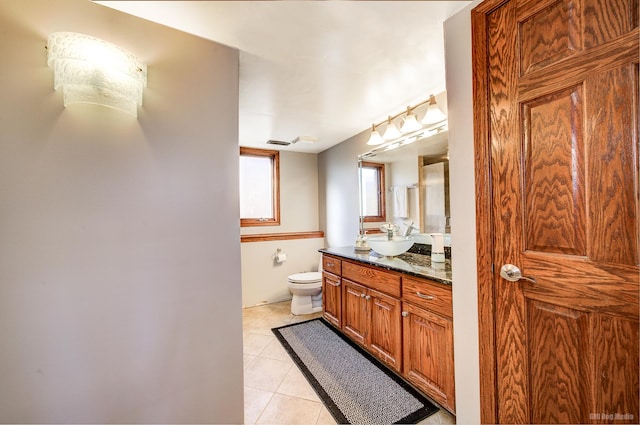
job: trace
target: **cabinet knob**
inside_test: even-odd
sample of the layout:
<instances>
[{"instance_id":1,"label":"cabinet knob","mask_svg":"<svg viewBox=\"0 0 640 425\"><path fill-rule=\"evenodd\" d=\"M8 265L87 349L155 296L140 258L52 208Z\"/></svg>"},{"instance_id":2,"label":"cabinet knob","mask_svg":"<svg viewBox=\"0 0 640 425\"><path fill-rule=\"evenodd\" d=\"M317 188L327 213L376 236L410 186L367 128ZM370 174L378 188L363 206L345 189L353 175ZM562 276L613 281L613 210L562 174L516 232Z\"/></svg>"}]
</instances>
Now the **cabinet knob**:
<instances>
[{"instance_id":1,"label":"cabinet knob","mask_svg":"<svg viewBox=\"0 0 640 425\"><path fill-rule=\"evenodd\" d=\"M406 311L404 311L400 314L404 317L408 317L409 313Z\"/></svg>"},{"instance_id":2,"label":"cabinet knob","mask_svg":"<svg viewBox=\"0 0 640 425\"><path fill-rule=\"evenodd\" d=\"M361 294L360 295L361 298L365 298L366 295L363 293Z\"/></svg>"},{"instance_id":3,"label":"cabinet knob","mask_svg":"<svg viewBox=\"0 0 640 425\"><path fill-rule=\"evenodd\" d=\"M370 300L371 298L371 296L370 295L366 295L365 298L366 300Z\"/></svg>"}]
</instances>

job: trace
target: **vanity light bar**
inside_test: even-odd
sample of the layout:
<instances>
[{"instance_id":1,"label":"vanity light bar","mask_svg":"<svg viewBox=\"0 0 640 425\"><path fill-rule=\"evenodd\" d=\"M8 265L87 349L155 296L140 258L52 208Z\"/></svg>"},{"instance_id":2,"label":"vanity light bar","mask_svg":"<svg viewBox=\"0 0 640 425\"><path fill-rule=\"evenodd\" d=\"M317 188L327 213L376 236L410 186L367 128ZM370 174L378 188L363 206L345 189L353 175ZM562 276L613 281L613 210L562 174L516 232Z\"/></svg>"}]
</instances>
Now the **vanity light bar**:
<instances>
[{"instance_id":1,"label":"vanity light bar","mask_svg":"<svg viewBox=\"0 0 640 425\"><path fill-rule=\"evenodd\" d=\"M427 139L443 131L449 130L446 122L437 127L429 129L422 129L409 134L400 138L400 139L388 142L379 146L372 150L358 156L359 160L373 157L378 153L386 152L415 142L422 139Z\"/></svg>"}]
</instances>

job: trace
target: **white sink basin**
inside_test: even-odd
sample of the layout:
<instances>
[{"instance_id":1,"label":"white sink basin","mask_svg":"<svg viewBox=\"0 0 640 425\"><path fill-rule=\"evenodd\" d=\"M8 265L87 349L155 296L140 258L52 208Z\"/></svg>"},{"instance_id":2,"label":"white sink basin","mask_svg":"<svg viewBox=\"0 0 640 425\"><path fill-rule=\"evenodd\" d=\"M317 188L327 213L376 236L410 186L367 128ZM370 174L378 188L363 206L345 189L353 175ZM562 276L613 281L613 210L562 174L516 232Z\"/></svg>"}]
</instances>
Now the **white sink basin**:
<instances>
[{"instance_id":1,"label":"white sink basin","mask_svg":"<svg viewBox=\"0 0 640 425\"><path fill-rule=\"evenodd\" d=\"M392 240L388 240L387 235L383 236L379 236L369 237L367 241L369 246L380 255L386 256L390 256L390 257L399 255L407 251L414 244L414 240L401 236L394 236Z\"/></svg>"}]
</instances>

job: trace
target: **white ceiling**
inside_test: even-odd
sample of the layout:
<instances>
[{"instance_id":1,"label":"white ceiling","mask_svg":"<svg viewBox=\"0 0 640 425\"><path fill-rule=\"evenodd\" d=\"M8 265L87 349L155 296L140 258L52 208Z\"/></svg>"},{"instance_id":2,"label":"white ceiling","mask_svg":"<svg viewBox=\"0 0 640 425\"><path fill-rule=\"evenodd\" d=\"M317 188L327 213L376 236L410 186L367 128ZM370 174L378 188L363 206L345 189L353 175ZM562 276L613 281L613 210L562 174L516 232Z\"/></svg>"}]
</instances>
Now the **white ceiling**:
<instances>
[{"instance_id":1,"label":"white ceiling","mask_svg":"<svg viewBox=\"0 0 640 425\"><path fill-rule=\"evenodd\" d=\"M239 139L240 146L277 148L265 142L270 139L290 141L299 136L310 136L318 139L314 144L298 143L279 149L316 153L324 150L411 106L445 90L443 22L471 2L462 1L120 1L95 1L121 11L239 49L240 60Z\"/></svg>"}]
</instances>

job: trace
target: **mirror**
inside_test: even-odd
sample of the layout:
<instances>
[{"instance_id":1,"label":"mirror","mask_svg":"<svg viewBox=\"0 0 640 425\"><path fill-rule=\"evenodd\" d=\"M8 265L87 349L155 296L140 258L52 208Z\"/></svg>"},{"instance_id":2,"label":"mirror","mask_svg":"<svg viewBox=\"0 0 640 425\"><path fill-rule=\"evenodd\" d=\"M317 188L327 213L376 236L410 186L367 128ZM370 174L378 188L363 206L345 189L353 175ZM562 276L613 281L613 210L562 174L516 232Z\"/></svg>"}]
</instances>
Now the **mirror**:
<instances>
[{"instance_id":1,"label":"mirror","mask_svg":"<svg viewBox=\"0 0 640 425\"><path fill-rule=\"evenodd\" d=\"M373 234L384 222L398 224L400 234L404 234L413 222L412 233L450 233L449 169L448 152L448 131L444 130L431 136L391 150L374 149L358 157L360 186L360 229ZM384 206L385 220L381 222L378 216L372 220L363 218L363 214L377 197L377 190L384 191L386 201ZM372 164L384 164L384 187L379 187L372 183L372 179L367 171Z\"/></svg>"}]
</instances>

